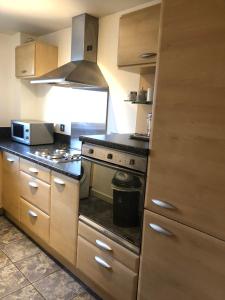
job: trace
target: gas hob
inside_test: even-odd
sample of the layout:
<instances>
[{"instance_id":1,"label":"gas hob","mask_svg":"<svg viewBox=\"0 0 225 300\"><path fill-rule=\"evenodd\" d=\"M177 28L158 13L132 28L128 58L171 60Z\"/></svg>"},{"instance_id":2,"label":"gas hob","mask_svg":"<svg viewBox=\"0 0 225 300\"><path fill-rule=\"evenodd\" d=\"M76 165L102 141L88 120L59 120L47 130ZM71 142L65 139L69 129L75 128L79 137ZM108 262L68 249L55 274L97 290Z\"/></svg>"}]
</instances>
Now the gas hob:
<instances>
[{"instance_id":1,"label":"gas hob","mask_svg":"<svg viewBox=\"0 0 225 300\"><path fill-rule=\"evenodd\" d=\"M66 148L51 150L50 150L46 148L41 148L31 152L28 152L28 154L32 155L32 156L40 158L46 161L57 163L64 163L68 162L77 161L81 159L81 152L78 150Z\"/></svg>"}]
</instances>

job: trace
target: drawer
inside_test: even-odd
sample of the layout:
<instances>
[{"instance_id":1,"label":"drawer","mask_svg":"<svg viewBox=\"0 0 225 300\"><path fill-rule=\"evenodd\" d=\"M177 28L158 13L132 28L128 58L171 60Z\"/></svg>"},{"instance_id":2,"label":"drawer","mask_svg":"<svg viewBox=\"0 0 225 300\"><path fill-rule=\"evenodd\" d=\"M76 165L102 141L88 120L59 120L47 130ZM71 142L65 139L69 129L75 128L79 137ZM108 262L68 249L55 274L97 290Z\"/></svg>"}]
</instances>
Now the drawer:
<instances>
[{"instance_id":1,"label":"drawer","mask_svg":"<svg viewBox=\"0 0 225 300\"><path fill-rule=\"evenodd\" d=\"M106 255L98 248L93 245L78 235L77 265L77 271L93 284L104 294L104 299L111 299L124 300L125 296L127 300L131 300L136 299L137 285L137 281L138 275L113 258Z\"/></svg>"},{"instance_id":2,"label":"drawer","mask_svg":"<svg viewBox=\"0 0 225 300\"><path fill-rule=\"evenodd\" d=\"M79 222L79 227L78 231L80 236L81 236L97 247L123 264L135 272L138 272L139 266L139 256L133 253L122 246L113 241L109 238L100 233L82 222Z\"/></svg>"},{"instance_id":3,"label":"drawer","mask_svg":"<svg viewBox=\"0 0 225 300\"><path fill-rule=\"evenodd\" d=\"M20 170L21 170L27 173L32 176L44 181L48 183L50 183L50 177L51 173L49 169L32 162L21 158L20 161Z\"/></svg>"},{"instance_id":4,"label":"drawer","mask_svg":"<svg viewBox=\"0 0 225 300\"><path fill-rule=\"evenodd\" d=\"M3 155L3 166L4 172L9 172L14 174L14 173L18 172L19 168L19 157L13 154L6 152L4 152Z\"/></svg>"},{"instance_id":5,"label":"drawer","mask_svg":"<svg viewBox=\"0 0 225 300\"><path fill-rule=\"evenodd\" d=\"M49 224L50 224L49 220L49 216L44 213L23 199L21 197L20 202L20 220L22 224L39 237L46 242L50 241L49 240Z\"/></svg>"},{"instance_id":6,"label":"drawer","mask_svg":"<svg viewBox=\"0 0 225 300\"><path fill-rule=\"evenodd\" d=\"M49 214L50 208L50 185L21 171L20 170L21 190L21 196L25 199L30 202L43 211Z\"/></svg>"}]
</instances>

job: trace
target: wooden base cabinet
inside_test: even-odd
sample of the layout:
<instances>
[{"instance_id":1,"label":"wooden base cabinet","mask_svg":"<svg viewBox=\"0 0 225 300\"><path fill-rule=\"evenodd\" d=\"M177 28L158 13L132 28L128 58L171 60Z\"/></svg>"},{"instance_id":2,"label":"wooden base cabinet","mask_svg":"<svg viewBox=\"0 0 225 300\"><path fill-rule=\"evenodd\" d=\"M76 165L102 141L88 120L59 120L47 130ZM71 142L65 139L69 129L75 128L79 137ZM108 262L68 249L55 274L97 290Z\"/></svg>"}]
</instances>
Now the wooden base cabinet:
<instances>
[{"instance_id":1,"label":"wooden base cabinet","mask_svg":"<svg viewBox=\"0 0 225 300\"><path fill-rule=\"evenodd\" d=\"M50 226L50 246L53 248L69 262L74 265L76 261L76 254L78 219L79 193L79 181L70 178L61 174L52 171L51 189L51 193Z\"/></svg>"},{"instance_id":2,"label":"wooden base cabinet","mask_svg":"<svg viewBox=\"0 0 225 300\"><path fill-rule=\"evenodd\" d=\"M7 213L11 216L17 221L19 221L19 187L20 183L19 170L19 157L16 156L10 153L3 152L3 184L2 189L3 203L3 207Z\"/></svg>"},{"instance_id":3,"label":"wooden base cabinet","mask_svg":"<svg viewBox=\"0 0 225 300\"><path fill-rule=\"evenodd\" d=\"M219 240L201 232L151 212L145 211L144 220L143 243L139 283L138 300L175 300L179 299L186 300L225 300L225 242Z\"/></svg>"}]
</instances>

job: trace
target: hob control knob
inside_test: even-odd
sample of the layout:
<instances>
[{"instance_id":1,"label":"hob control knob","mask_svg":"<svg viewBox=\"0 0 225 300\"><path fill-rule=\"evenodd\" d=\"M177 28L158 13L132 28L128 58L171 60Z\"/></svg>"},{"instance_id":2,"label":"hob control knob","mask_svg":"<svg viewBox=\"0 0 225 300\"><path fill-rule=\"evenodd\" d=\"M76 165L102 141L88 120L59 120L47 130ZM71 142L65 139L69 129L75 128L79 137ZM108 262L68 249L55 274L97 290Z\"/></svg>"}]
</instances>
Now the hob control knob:
<instances>
[{"instance_id":1,"label":"hob control knob","mask_svg":"<svg viewBox=\"0 0 225 300\"><path fill-rule=\"evenodd\" d=\"M112 159L113 157L114 156L110 153L107 154L107 159Z\"/></svg>"},{"instance_id":2,"label":"hob control knob","mask_svg":"<svg viewBox=\"0 0 225 300\"><path fill-rule=\"evenodd\" d=\"M93 149L89 149L88 152L88 154L93 154L94 152L94 150Z\"/></svg>"},{"instance_id":3,"label":"hob control knob","mask_svg":"<svg viewBox=\"0 0 225 300\"><path fill-rule=\"evenodd\" d=\"M132 166L136 165L135 164L135 160L134 159L130 159L129 165L130 164Z\"/></svg>"}]
</instances>

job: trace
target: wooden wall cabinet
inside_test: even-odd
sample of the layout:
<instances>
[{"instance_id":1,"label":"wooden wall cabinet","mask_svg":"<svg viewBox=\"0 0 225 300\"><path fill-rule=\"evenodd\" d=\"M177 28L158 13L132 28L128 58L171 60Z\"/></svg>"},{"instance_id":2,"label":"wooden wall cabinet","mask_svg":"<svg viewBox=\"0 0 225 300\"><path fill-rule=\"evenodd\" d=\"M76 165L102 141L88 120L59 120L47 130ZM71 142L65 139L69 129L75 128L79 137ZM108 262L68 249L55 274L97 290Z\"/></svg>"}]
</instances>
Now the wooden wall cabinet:
<instances>
[{"instance_id":1,"label":"wooden wall cabinet","mask_svg":"<svg viewBox=\"0 0 225 300\"><path fill-rule=\"evenodd\" d=\"M19 215L20 217L19 208L19 184L20 186L19 179L19 158L13 154L4 152L3 155L3 184L2 188L3 202L3 207L6 211L8 213L17 221L19 221Z\"/></svg>"},{"instance_id":2,"label":"wooden wall cabinet","mask_svg":"<svg viewBox=\"0 0 225 300\"><path fill-rule=\"evenodd\" d=\"M79 181L70 178L61 174L52 171L51 192L51 203L50 240L50 245L61 255L68 261L75 266L76 259L77 237L78 218L79 196Z\"/></svg>"},{"instance_id":3,"label":"wooden wall cabinet","mask_svg":"<svg viewBox=\"0 0 225 300\"><path fill-rule=\"evenodd\" d=\"M145 300L153 299L162 300L172 300L176 299L189 300L197 300L201 299L208 300L220 300L225 299L225 290L224 286L225 278L225 242L219 240L201 232L151 212L145 210L144 221L142 259L139 282L139 291L138 300ZM156 225L155 230L150 227Z\"/></svg>"},{"instance_id":4,"label":"wooden wall cabinet","mask_svg":"<svg viewBox=\"0 0 225 300\"><path fill-rule=\"evenodd\" d=\"M58 64L58 47L54 46L37 41L33 41L16 47L15 54L15 69L16 77L24 79L29 78L38 77L56 68Z\"/></svg>"},{"instance_id":5,"label":"wooden wall cabinet","mask_svg":"<svg viewBox=\"0 0 225 300\"><path fill-rule=\"evenodd\" d=\"M138 65L155 64L158 50L158 37L159 31L160 9L160 4L152 6L124 15L120 18L119 31L118 58L118 66L121 67L127 66Z\"/></svg>"}]
</instances>

